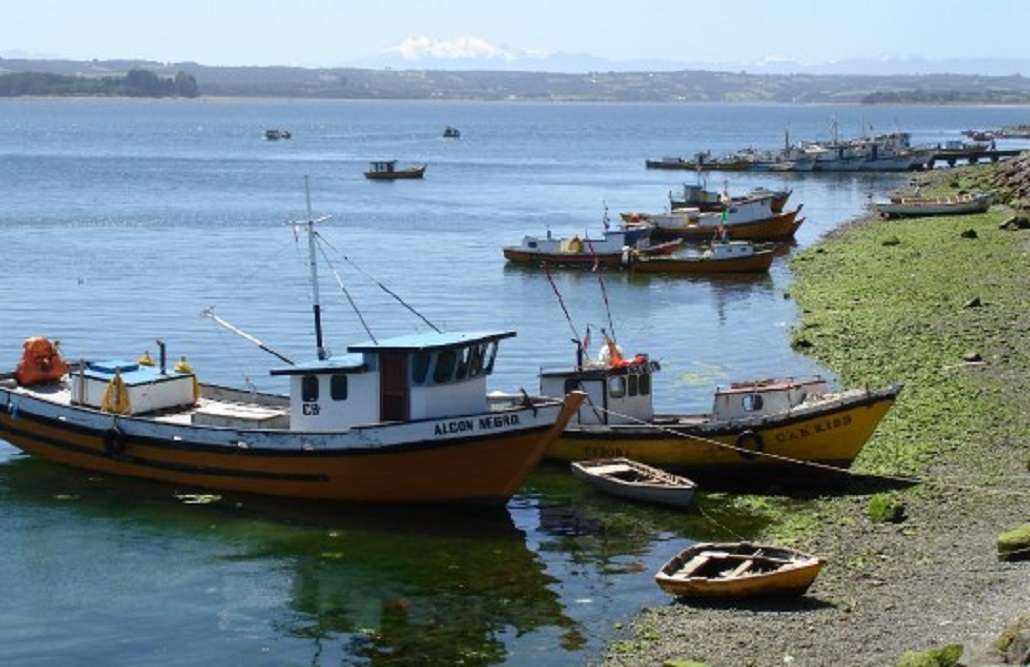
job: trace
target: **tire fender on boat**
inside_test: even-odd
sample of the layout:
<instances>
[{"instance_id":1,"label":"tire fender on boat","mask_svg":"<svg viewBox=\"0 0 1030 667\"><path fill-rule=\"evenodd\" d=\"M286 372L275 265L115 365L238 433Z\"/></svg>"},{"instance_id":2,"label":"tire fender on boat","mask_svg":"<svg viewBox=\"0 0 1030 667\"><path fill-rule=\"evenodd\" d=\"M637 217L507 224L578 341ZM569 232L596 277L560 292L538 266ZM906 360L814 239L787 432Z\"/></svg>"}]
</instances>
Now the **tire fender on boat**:
<instances>
[{"instance_id":1,"label":"tire fender on boat","mask_svg":"<svg viewBox=\"0 0 1030 667\"><path fill-rule=\"evenodd\" d=\"M125 435L117 426L113 426L104 433L103 439L105 451L111 454L121 454L125 448Z\"/></svg>"},{"instance_id":2,"label":"tire fender on boat","mask_svg":"<svg viewBox=\"0 0 1030 667\"><path fill-rule=\"evenodd\" d=\"M735 444L738 452L743 458L752 459L756 457L764 451L764 442L762 436L758 433L752 430L746 430L737 437Z\"/></svg>"}]
</instances>

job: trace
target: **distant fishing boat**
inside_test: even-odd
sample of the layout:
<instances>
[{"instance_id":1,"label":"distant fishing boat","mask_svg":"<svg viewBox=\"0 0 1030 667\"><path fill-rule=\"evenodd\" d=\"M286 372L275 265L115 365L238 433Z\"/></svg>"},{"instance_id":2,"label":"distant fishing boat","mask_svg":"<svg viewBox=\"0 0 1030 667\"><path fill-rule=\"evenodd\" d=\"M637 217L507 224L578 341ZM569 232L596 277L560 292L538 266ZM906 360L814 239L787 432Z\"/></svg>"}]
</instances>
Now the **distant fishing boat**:
<instances>
[{"instance_id":1,"label":"distant fishing boat","mask_svg":"<svg viewBox=\"0 0 1030 667\"><path fill-rule=\"evenodd\" d=\"M371 162L368 170L364 172L364 176L370 180L390 180L413 179L422 179L427 168L426 164L420 163L404 168L397 168L397 160L381 160Z\"/></svg>"}]
</instances>

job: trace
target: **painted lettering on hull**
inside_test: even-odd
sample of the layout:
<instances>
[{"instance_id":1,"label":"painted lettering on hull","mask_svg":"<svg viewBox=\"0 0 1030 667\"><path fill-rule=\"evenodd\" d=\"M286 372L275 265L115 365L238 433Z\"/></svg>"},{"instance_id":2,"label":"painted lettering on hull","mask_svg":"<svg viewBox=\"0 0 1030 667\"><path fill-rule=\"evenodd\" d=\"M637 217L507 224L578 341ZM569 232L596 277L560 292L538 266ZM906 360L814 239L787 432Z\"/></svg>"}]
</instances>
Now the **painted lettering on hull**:
<instances>
[{"instance_id":1,"label":"painted lettering on hull","mask_svg":"<svg viewBox=\"0 0 1030 667\"><path fill-rule=\"evenodd\" d=\"M776 433L776 443L784 444L827 433L840 428L848 426L852 423L852 419L850 415L843 415L827 419L796 428Z\"/></svg>"},{"instance_id":2,"label":"painted lettering on hull","mask_svg":"<svg viewBox=\"0 0 1030 667\"><path fill-rule=\"evenodd\" d=\"M444 436L482 431L487 431L520 425L520 417L516 414L483 416L477 420L470 418L437 423L434 427L434 435L439 436Z\"/></svg>"},{"instance_id":3,"label":"painted lettering on hull","mask_svg":"<svg viewBox=\"0 0 1030 667\"><path fill-rule=\"evenodd\" d=\"M475 430L475 424L473 419L463 419L440 423L435 424L435 434L439 436L470 432Z\"/></svg>"}]
</instances>

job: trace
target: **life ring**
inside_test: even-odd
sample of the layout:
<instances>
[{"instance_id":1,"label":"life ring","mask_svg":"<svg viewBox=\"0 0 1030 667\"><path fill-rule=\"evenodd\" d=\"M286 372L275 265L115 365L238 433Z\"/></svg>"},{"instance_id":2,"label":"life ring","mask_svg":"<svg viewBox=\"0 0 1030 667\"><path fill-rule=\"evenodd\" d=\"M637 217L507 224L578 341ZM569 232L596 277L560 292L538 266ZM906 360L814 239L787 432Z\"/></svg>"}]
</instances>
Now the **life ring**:
<instances>
[{"instance_id":1,"label":"life ring","mask_svg":"<svg viewBox=\"0 0 1030 667\"><path fill-rule=\"evenodd\" d=\"M125 448L125 438L124 434L117 426L113 426L104 433L103 439L105 451L111 454L121 454Z\"/></svg>"},{"instance_id":2,"label":"life ring","mask_svg":"<svg viewBox=\"0 0 1030 667\"><path fill-rule=\"evenodd\" d=\"M751 430L746 430L737 437L735 445L740 456L746 459L751 459L755 458L764 451L764 442L760 434Z\"/></svg>"}]
</instances>

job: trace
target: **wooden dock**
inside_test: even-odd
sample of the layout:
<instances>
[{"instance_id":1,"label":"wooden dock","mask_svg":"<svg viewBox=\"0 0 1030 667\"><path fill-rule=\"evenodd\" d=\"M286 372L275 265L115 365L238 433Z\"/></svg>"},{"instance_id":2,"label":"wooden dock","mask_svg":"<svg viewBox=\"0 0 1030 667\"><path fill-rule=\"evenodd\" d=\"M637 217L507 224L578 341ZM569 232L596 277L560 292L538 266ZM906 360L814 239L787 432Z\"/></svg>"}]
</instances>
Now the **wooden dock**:
<instances>
[{"instance_id":1,"label":"wooden dock","mask_svg":"<svg viewBox=\"0 0 1030 667\"><path fill-rule=\"evenodd\" d=\"M942 149L935 152L926 164L926 168L932 169L939 160L953 167L962 160L973 166L982 161L996 162L1004 158L1013 157L1025 151L1016 149L965 149Z\"/></svg>"}]
</instances>

